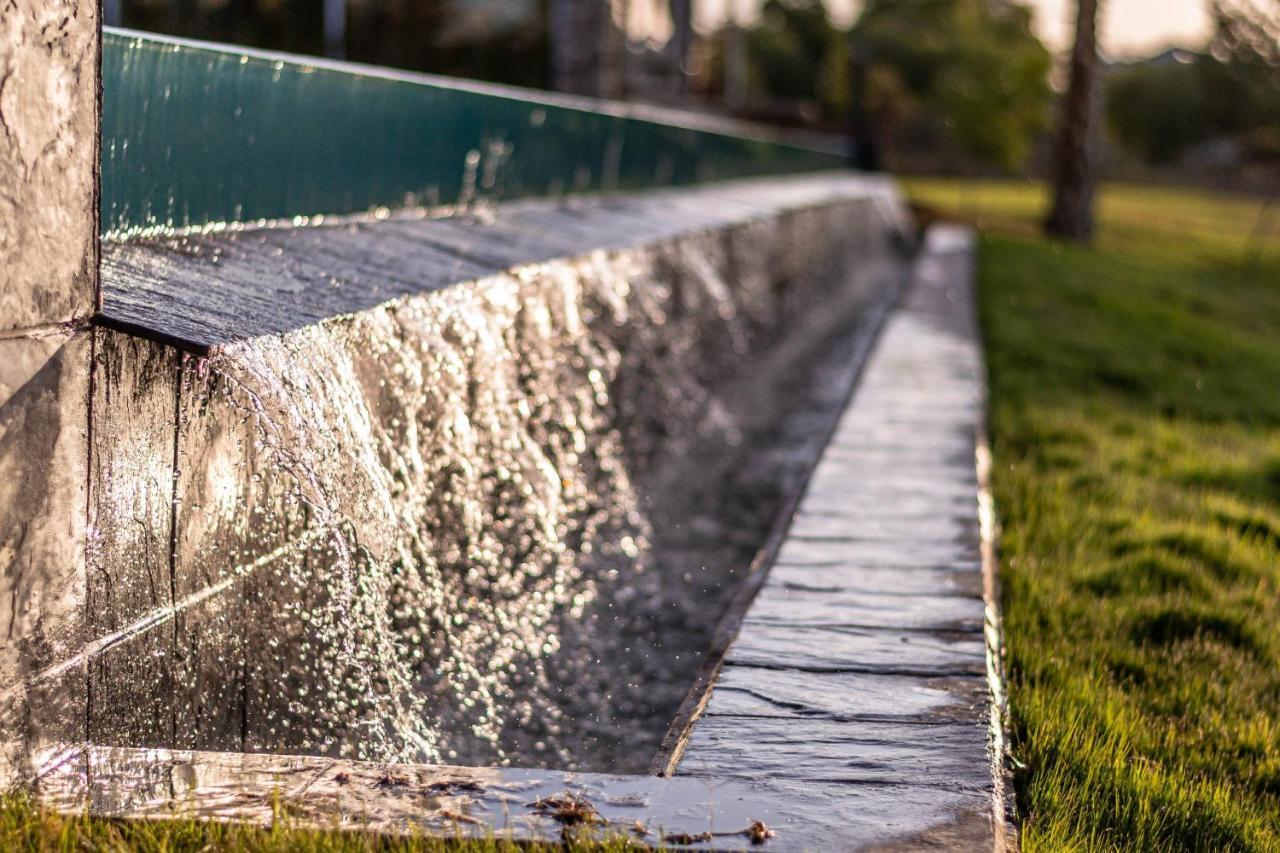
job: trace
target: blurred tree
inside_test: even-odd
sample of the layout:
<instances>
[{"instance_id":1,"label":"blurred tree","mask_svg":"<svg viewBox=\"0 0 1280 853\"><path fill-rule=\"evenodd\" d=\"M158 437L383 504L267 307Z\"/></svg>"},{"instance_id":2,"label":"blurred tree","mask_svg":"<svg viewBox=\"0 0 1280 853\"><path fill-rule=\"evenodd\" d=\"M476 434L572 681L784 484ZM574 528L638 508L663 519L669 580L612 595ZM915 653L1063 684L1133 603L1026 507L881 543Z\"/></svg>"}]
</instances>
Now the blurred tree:
<instances>
[{"instance_id":1,"label":"blurred tree","mask_svg":"<svg viewBox=\"0 0 1280 853\"><path fill-rule=\"evenodd\" d=\"M891 148L896 129L905 124L926 129L936 145L957 145L981 160L1009 170L1023 164L1036 133L1043 128L1051 94L1048 82L1051 56L1031 31L1031 12L1025 5L1007 0L869 0L850 35L851 58L867 79L852 82L865 93L866 106L879 139Z\"/></svg>"},{"instance_id":2,"label":"blurred tree","mask_svg":"<svg viewBox=\"0 0 1280 853\"><path fill-rule=\"evenodd\" d=\"M746 33L747 55L752 82L764 95L781 100L816 102L820 100L820 84L825 61L838 33L831 24L822 0L765 0L759 24Z\"/></svg>"},{"instance_id":3,"label":"blurred tree","mask_svg":"<svg viewBox=\"0 0 1280 853\"><path fill-rule=\"evenodd\" d=\"M1141 62L1113 69L1106 84L1106 111L1110 128L1117 142L1156 165L1172 162L1199 145L1223 142L1239 150L1244 155L1280 158L1280 0L1215 0L1211 8L1215 25L1206 52L1169 51Z\"/></svg>"},{"instance_id":4,"label":"blurred tree","mask_svg":"<svg viewBox=\"0 0 1280 853\"><path fill-rule=\"evenodd\" d=\"M1219 75L1230 76L1236 88L1249 94L1243 101L1254 120L1249 123L1241 123L1253 147L1265 155L1280 160L1280 0L1214 0L1212 8L1216 28L1210 42L1210 54L1219 61Z\"/></svg>"},{"instance_id":5,"label":"blurred tree","mask_svg":"<svg viewBox=\"0 0 1280 853\"><path fill-rule=\"evenodd\" d=\"M1112 134L1119 143L1151 163L1162 164L1173 162L1187 151L1208 142L1227 139L1254 142L1254 147L1280 150L1280 140L1267 140L1280 126L1280 86L1270 65L1236 62L1225 52L1226 62L1208 53L1171 51L1149 60L1118 68L1110 73L1106 85L1106 113Z\"/></svg>"},{"instance_id":6,"label":"blurred tree","mask_svg":"<svg viewBox=\"0 0 1280 853\"><path fill-rule=\"evenodd\" d=\"M1060 115L1051 164L1051 205L1044 224L1046 234L1078 243L1092 240L1094 224L1093 212L1096 178L1095 106L1099 63L1096 34L1099 0L1077 0L1076 29L1070 58L1068 87L1061 101Z\"/></svg>"},{"instance_id":7,"label":"blurred tree","mask_svg":"<svg viewBox=\"0 0 1280 853\"><path fill-rule=\"evenodd\" d=\"M350 59L377 64L518 85L546 87L549 81L545 0L348 0L347 54Z\"/></svg>"},{"instance_id":8,"label":"blurred tree","mask_svg":"<svg viewBox=\"0 0 1280 853\"><path fill-rule=\"evenodd\" d=\"M1106 85L1106 111L1109 125L1120 144L1152 162L1163 163L1171 161L1183 150L1208 138L1212 134L1205 121L1206 110L1217 98L1204 88L1205 79L1195 60L1185 62L1179 58L1168 62L1146 62L1116 69L1110 75Z\"/></svg>"},{"instance_id":9,"label":"blurred tree","mask_svg":"<svg viewBox=\"0 0 1280 853\"><path fill-rule=\"evenodd\" d=\"M679 72L682 92L686 85L690 52L693 41L692 10L693 4L692 0L669 0L669 8L673 29L672 36L666 48L671 54Z\"/></svg>"}]
</instances>

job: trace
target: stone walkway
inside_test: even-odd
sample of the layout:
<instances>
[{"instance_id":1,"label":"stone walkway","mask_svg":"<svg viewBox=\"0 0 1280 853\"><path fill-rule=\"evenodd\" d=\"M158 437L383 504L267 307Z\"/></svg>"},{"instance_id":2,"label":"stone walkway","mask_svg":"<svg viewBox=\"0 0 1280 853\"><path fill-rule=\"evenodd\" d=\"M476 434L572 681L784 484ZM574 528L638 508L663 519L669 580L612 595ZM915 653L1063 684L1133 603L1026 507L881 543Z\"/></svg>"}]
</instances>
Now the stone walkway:
<instances>
[{"instance_id":1,"label":"stone walkway","mask_svg":"<svg viewBox=\"0 0 1280 853\"><path fill-rule=\"evenodd\" d=\"M975 450L983 403L983 369L973 310L972 237L964 230L943 228L932 230L928 248L902 306L890 316L850 403L812 478L766 583L745 616L702 717L696 722L679 766L678 775L787 780L822 788L828 797L862 799L874 792L903 806L884 813L885 829L926 830L918 841L948 839L967 850L992 847L993 796L983 572Z\"/></svg>"}]
</instances>

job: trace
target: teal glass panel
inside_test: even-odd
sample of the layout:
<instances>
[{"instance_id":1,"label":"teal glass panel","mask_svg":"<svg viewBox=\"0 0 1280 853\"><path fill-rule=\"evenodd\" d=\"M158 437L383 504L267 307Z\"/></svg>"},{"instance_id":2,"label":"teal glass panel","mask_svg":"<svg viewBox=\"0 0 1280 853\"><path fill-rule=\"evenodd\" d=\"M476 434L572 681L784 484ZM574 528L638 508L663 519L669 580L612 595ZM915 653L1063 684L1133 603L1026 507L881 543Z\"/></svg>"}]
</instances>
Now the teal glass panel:
<instances>
[{"instance_id":1,"label":"teal glass panel","mask_svg":"<svg viewBox=\"0 0 1280 853\"><path fill-rule=\"evenodd\" d=\"M842 167L845 161L836 151L816 149L646 117L625 105L564 98L530 91L107 29L103 43L102 230L109 238L216 223L364 212L372 209L464 203L476 195L505 198L674 185L721 179Z\"/></svg>"}]
</instances>

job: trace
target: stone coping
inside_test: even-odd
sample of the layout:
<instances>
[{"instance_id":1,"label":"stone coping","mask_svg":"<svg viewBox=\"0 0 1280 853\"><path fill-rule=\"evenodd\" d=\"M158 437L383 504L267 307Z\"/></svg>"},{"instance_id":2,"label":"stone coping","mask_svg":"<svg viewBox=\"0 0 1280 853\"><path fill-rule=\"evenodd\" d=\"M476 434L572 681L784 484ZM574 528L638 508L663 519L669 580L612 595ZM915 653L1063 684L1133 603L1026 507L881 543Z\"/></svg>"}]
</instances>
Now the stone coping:
<instances>
[{"instance_id":1,"label":"stone coping","mask_svg":"<svg viewBox=\"0 0 1280 853\"><path fill-rule=\"evenodd\" d=\"M848 172L828 172L782 179L750 179L690 188L556 201L514 202L470 215L435 218L422 211L385 218L366 216L295 227L262 227L102 245L103 306L97 320L100 324L202 354L239 340L290 331L331 318L366 310L401 298L543 262L650 245L691 233L710 231L799 209L872 198L881 208L886 226L903 221L890 180Z\"/></svg>"}]
</instances>

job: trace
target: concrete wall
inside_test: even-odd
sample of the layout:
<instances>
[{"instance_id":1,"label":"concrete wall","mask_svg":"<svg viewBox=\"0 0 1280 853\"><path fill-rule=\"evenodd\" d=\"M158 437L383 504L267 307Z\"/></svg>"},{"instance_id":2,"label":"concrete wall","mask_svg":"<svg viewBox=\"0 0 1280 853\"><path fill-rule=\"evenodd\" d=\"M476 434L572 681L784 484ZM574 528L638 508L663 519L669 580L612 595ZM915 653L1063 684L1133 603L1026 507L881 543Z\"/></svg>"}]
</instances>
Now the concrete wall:
<instances>
[{"instance_id":1,"label":"concrete wall","mask_svg":"<svg viewBox=\"0 0 1280 853\"><path fill-rule=\"evenodd\" d=\"M99 28L97 5L93 0L10 0L0 15L0 779L29 767L41 753L77 734L85 717L82 670L73 665L49 672L80 650L85 581L89 369L92 342L83 324L94 310L96 274L97 79Z\"/></svg>"}]
</instances>

